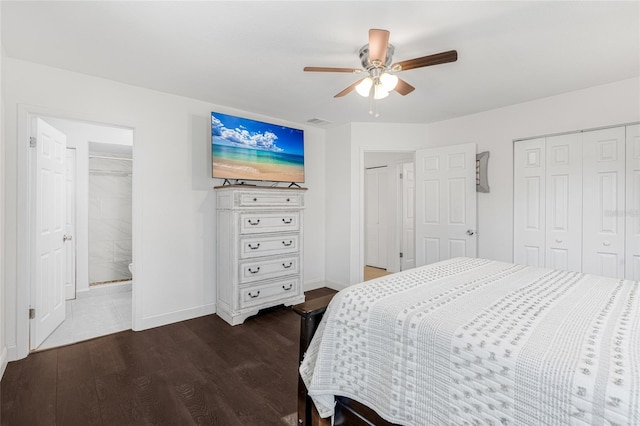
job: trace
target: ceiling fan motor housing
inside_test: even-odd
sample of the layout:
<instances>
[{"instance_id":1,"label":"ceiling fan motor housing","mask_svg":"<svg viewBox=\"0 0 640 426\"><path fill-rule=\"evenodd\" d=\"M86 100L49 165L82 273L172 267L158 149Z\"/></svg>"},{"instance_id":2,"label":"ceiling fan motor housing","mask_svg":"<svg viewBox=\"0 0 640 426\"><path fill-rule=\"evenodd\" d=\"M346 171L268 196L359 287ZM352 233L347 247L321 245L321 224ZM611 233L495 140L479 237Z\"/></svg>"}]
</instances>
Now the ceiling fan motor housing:
<instances>
[{"instance_id":1,"label":"ceiling fan motor housing","mask_svg":"<svg viewBox=\"0 0 640 426\"><path fill-rule=\"evenodd\" d=\"M387 49L386 55L386 59L384 64L378 64L370 62L369 51L369 44L364 45L359 51L359 55L361 62L362 66L365 70L370 71L375 68L387 69L391 65L392 59L395 49L393 45L389 42Z\"/></svg>"}]
</instances>

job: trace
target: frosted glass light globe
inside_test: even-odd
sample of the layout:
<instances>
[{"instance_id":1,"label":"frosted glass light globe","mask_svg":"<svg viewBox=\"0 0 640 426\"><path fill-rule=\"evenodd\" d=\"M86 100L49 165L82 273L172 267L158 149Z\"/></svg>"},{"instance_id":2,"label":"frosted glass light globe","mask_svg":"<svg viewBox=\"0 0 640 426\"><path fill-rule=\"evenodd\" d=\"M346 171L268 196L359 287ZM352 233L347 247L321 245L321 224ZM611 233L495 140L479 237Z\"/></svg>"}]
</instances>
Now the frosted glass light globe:
<instances>
[{"instance_id":1,"label":"frosted glass light globe","mask_svg":"<svg viewBox=\"0 0 640 426\"><path fill-rule=\"evenodd\" d=\"M370 93L371 88L373 84L373 80L369 77L365 77L356 87L356 89L357 93L364 97L368 97Z\"/></svg>"},{"instance_id":2,"label":"frosted glass light globe","mask_svg":"<svg viewBox=\"0 0 640 426\"><path fill-rule=\"evenodd\" d=\"M380 75L379 79L382 86L387 92L393 91L398 82L398 78L396 75L390 74L385 72Z\"/></svg>"}]
</instances>

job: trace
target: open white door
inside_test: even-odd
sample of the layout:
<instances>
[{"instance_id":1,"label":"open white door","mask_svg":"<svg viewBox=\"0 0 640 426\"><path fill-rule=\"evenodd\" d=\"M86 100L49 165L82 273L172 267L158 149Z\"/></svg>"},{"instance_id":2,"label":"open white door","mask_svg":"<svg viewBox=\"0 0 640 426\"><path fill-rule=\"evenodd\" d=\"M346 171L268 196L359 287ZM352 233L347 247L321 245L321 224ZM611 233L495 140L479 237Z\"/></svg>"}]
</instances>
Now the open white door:
<instances>
[{"instance_id":1,"label":"open white door","mask_svg":"<svg viewBox=\"0 0 640 426\"><path fill-rule=\"evenodd\" d=\"M36 310L31 321L30 348L35 349L65 320L65 253L64 246L66 241L65 228L65 176L66 136L38 117L35 121L35 144L34 153L35 188L32 204L35 211L34 238L32 249L32 284L31 307Z\"/></svg>"},{"instance_id":2,"label":"open white door","mask_svg":"<svg viewBox=\"0 0 640 426\"><path fill-rule=\"evenodd\" d=\"M476 144L457 145L416 151L416 267L459 256L476 257L476 226L477 222L476 211Z\"/></svg>"},{"instance_id":3,"label":"open white door","mask_svg":"<svg viewBox=\"0 0 640 426\"><path fill-rule=\"evenodd\" d=\"M415 170L414 163L403 163L402 168L402 245L401 271L413 268L416 266L415 259L415 209L414 205L415 197Z\"/></svg>"},{"instance_id":4,"label":"open white door","mask_svg":"<svg viewBox=\"0 0 640 426\"><path fill-rule=\"evenodd\" d=\"M626 268L625 279L640 280L640 124L626 126L626 183L627 187L626 202Z\"/></svg>"}]
</instances>

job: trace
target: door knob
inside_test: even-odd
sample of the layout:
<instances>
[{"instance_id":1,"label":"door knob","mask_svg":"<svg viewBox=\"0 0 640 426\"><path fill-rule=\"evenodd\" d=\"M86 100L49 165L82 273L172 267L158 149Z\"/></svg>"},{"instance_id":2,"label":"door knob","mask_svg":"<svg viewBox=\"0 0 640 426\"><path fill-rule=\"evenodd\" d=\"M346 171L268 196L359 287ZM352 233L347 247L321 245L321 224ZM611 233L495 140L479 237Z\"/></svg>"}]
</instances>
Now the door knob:
<instances>
[{"instance_id":1,"label":"door knob","mask_svg":"<svg viewBox=\"0 0 640 426\"><path fill-rule=\"evenodd\" d=\"M63 242L69 241L72 240L72 236L70 235L64 235L63 238Z\"/></svg>"},{"instance_id":2,"label":"door knob","mask_svg":"<svg viewBox=\"0 0 640 426\"><path fill-rule=\"evenodd\" d=\"M475 235L476 232L474 230L468 229L466 232L467 235L471 236Z\"/></svg>"}]
</instances>

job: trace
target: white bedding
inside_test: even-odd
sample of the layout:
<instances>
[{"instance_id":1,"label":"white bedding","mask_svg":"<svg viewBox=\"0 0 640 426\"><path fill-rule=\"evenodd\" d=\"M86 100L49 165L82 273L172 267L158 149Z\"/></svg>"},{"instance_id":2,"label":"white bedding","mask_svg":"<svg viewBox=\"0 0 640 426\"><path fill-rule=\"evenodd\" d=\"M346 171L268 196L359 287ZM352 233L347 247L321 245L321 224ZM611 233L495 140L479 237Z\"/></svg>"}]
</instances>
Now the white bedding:
<instances>
[{"instance_id":1,"label":"white bedding","mask_svg":"<svg viewBox=\"0 0 640 426\"><path fill-rule=\"evenodd\" d=\"M411 425L640 425L640 320L639 283L570 272L536 268L480 259L458 258L407 271L349 287L337 294L327 310L300 368L300 373L322 417L333 415L334 395L347 396L372 408L385 419L395 423Z\"/></svg>"}]
</instances>

